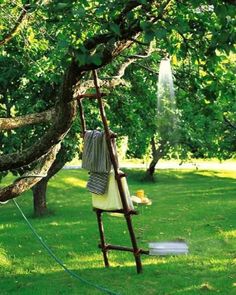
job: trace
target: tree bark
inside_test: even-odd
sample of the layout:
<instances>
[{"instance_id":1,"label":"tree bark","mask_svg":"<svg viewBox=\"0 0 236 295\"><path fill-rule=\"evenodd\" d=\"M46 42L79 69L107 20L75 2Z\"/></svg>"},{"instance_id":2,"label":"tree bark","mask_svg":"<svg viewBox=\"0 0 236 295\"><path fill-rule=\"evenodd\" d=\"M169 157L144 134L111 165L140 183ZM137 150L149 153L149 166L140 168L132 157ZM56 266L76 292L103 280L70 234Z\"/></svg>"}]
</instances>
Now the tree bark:
<instances>
[{"instance_id":1,"label":"tree bark","mask_svg":"<svg viewBox=\"0 0 236 295\"><path fill-rule=\"evenodd\" d=\"M52 146L63 140L63 139L70 129L73 122L75 118L77 109L77 101L73 97L73 88L77 81L79 74L77 71L77 65L74 59L73 59L65 74L62 87L62 92L56 109L57 113L55 120L51 126L45 134L37 141L31 146L21 151L15 153L0 155L0 171L4 171L14 169L28 165L33 162L37 160L44 155L50 150Z\"/></svg>"},{"instance_id":2,"label":"tree bark","mask_svg":"<svg viewBox=\"0 0 236 295\"><path fill-rule=\"evenodd\" d=\"M25 19L28 11L30 7L29 1L25 1L27 2L22 8L22 10L14 26L6 36L4 36L3 40L0 41L0 46L4 45L10 41L17 33Z\"/></svg>"},{"instance_id":3,"label":"tree bark","mask_svg":"<svg viewBox=\"0 0 236 295\"><path fill-rule=\"evenodd\" d=\"M0 118L0 131L6 130L10 130L15 129L26 126L41 123L47 123L51 122L56 115L56 110L57 109L53 108L40 113L29 114L24 116L20 116L12 118L8 117L9 118Z\"/></svg>"},{"instance_id":4,"label":"tree bark","mask_svg":"<svg viewBox=\"0 0 236 295\"><path fill-rule=\"evenodd\" d=\"M37 183L36 184L32 189L33 195L33 202L34 216L39 217L46 216L49 212L47 206L47 189L49 180L57 173L61 170L67 161L66 149L63 145L58 153L57 157L50 168L48 172L47 176Z\"/></svg>"},{"instance_id":5,"label":"tree bark","mask_svg":"<svg viewBox=\"0 0 236 295\"><path fill-rule=\"evenodd\" d=\"M47 211L46 196L46 195L48 180L45 178L39 182L32 188L33 194L33 195L34 215L38 217L39 216L41 216L46 215Z\"/></svg>"},{"instance_id":6,"label":"tree bark","mask_svg":"<svg viewBox=\"0 0 236 295\"><path fill-rule=\"evenodd\" d=\"M155 140L153 136L151 140L152 155L152 159L150 164L149 165L148 169L146 170L146 174L144 178L145 180L154 181L154 175L156 166L158 162L166 153L167 152L165 146L165 142L163 141L161 141L157 149L156 145Z\"/></svg>"},{"instance_id":7,"label":"tree bark","mask_svg":"<svg viewBox=\"0 0 236 295\"><path fill-rule=\"evenodd\" d=\"M38 165L32 170L30 172L26 173L9 185L0 189L0 202L4 202L18 196L27 190L31 188L37 183L43 179L47 174L52 164L55 160L59 149L59 144L55 145L48 154L42 158Z\"/></svg>"}]
</instances>

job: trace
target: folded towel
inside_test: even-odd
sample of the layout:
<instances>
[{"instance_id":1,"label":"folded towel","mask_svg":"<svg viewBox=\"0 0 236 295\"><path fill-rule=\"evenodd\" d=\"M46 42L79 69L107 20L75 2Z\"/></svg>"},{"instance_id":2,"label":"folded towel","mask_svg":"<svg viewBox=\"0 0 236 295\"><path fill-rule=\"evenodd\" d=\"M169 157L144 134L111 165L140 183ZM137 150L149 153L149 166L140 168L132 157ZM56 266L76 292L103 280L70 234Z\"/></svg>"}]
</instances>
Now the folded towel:
<instances>
[{"instance_id":1,"label":"folded towel","mask_svg":"<svg viewBox=\"0 0 236 295\"><path fill-rule=\"evenodd\" d=\"M90 171L90 176L87 185L88 190L93 193L101 195L104 194L107 188L109 173L111 169L111 163L110 156L108 151L105 133L97 130L90 130L86 131L84 139L84 146L82 158L82 168Z\"/></svg>"}]
</instances>

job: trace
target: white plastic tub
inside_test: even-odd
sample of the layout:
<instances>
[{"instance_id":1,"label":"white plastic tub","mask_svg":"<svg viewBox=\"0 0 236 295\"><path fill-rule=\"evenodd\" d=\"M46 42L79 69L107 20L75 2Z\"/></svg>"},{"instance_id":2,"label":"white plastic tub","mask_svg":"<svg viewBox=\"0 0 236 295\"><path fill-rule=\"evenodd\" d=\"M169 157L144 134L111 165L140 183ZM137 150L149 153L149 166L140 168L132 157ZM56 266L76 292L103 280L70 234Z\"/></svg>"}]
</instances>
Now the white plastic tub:
<instances>
[{"instance_id":1,"label":"white plastic tub","mask_svg":"<svg viewBox=\"0 0 236 295\"><path fill-rule=\"evenodd\" d=\"M172 241L174 242L150 242L149 245L149 255L176 255L187 254L188 252L188 245L184 242L178 242Z\"/></svg>"}]
</instances>

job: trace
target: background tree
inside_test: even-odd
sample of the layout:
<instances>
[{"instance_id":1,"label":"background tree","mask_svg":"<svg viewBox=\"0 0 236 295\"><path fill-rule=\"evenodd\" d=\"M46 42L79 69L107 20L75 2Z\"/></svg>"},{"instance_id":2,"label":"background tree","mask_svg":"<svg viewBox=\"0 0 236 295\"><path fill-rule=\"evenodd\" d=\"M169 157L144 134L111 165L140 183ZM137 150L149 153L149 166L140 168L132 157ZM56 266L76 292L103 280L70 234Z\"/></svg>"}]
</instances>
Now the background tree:
<instances>
[{"instance_id":1,"label":"background tree","mask_svg":"<svg viewBox=\"0 0 236 295\"><path fill-rule=\"evenodd\" d=\"M157 80L157 76L155 72L165 49L172 55L172 64L175 71L175 80L177 105L181 115L180 122L180 129L179 144L175 146L166 141L158 140L158 146L153 139L151 141L152 145L152 155L153 159L147 172L153 175L158 160L163 157L173 155L173 148L175 147L181 160L190 157L217 157L221 159L227 157L231 157L235 151L235 134L233 130L234 124L231 124L223 115L229 105L233 111L235 108L235 93L234 82L235 76L234 71L231 66L235 58L235 31L233 27L236 19L232 16L236 9L231 9L225 5L220 13L220 7L215 3L211 6L199 6L199 3L194 4L191 11L188 11L188 5L184 3L177 3L176 17L172 22L166 20L162 29L163 38L159 40L158 49L163 52L155 60L153 54L149 60L149 65L143 65L148 73L152 73L155 80ZM177 30L173 30L174 24L181 16L182 22L182 26L177 27ZM138 87L134 89L139 90L131 94L134 96L140 93L145 97ZM220 27L224 33L224 37L220 36L217 31ZM234 115L228 111L226 113L233 119ZM196 17L189 20L189 14ZM156 89L149 86L145 88L153 89L156 93ZM155 96L149 93L148 95L151 99ZM152 109L152 104L149 105L148 110ZM228 139L226 134L231 134ZM146 126L143 121L142 126ZM222 136L226 139L222 141ZM199 48L198 52L195 48ZM150 140L148 136L146 140ZM142 80L146 82L145 78Z\"/></svg>"}]
</instances>

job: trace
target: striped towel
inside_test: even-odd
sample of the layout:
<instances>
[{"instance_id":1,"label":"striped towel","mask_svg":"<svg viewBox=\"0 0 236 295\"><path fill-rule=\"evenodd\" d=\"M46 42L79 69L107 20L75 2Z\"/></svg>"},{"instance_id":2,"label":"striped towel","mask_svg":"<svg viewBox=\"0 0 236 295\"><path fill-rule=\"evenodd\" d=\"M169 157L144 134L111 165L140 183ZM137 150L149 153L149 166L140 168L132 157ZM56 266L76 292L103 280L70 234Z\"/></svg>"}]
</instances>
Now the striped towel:
<instances>
[{"instance_id":1,"label":"striped towel","mask_svg":"<svg viewBox=\"0 0 236 295\"><path fill-rule=\"evenodd\" d=\"M109 174L111 169L111 163L110 156L108 152L107 144L105 134L106 133L95 130L86 131L84 139L84 146L82 158L82 168L90 171L90 176L87 185L88 190L93 193L97 194L102 195L104 194L107 188Z\"/></svg>"},{"instance_id":2,"label":"striped towel","mask_svg":"<svg viewBox=\"0 0 236 295\"><path fill-rule=\"evenodd\" d=\"M92 193L100 195L104 195L107 189L109 176L109 173L103 173L91 172L90 175L87 185L88 190Z\"/></svg>"}]
</instances>

